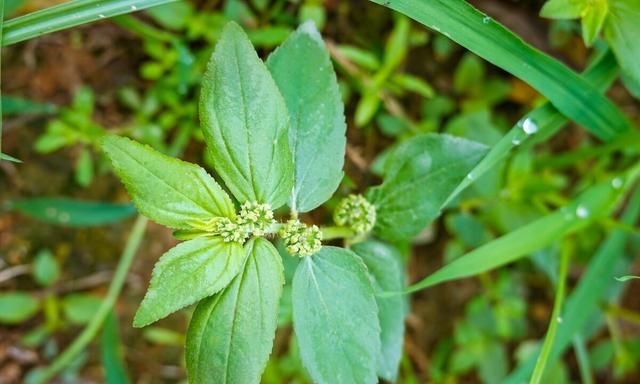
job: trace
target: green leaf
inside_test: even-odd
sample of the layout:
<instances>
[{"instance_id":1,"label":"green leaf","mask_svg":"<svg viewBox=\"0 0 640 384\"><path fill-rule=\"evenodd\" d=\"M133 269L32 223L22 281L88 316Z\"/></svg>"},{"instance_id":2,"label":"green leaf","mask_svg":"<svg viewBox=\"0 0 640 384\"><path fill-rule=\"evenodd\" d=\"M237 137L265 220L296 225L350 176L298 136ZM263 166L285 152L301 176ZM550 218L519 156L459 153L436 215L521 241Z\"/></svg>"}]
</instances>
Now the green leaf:
<instances>
[{"instance_id":1,"label":"green leaf","mask_svg":"<svg viewBox=\"0 0 640 384\"><path fill-rule=\"evenodd\" d=\"M608 0L590 0L583 11L582 18L582 26L583 40L587 46L591 46L599 34L607 18L608 12Z\"/></svg>"},{"instance_id":2,"label":"green leaf","mask_svg":"<svg viewBox=\"0 0 640 384\"><path fill-rule=\"evenodd\" d=\"M507 71L526 82L546 97L562 113L582 125L592 133L603 140L610 140L630 128L629 122L620 109L585 80L565 65L527 44L519 37L499 23L479 11L463 0L407 0L401 1L371 0L376 3L383 4L418 21L432 29L439 31L454 41L491 63Z\"/></svg>"},{"instance_id":3,"label":"green leaf","mask_svg":"<svg viewBox=\"0 0 640 384\"><path fill-rule=\"evenodd\" d=\"M61 30L123 14L131 13L158 5L168 3L177 0L136 0L134 5L132 0L112 0L108 1L98 0L73 0L5 21L2 45L5 46Z\"/></svg>"},{"instance_id":4,"label":"green leaf","mask_svg":"<svg viewBox=\"0 0 640 384\"><path fill-rule=\"evenodd\" d=\"M299 344L302 361L314 382L338 384L347 383L377 383L377 364L381 348L378 312L373 289L365 266L360 258L351 251L341 248L325 246L316 254L301 261L294 275L292 291L294 330Z\"/></svg>"},{"instance_id":5,"label":"green leaf","mask_svg":"<svg viewBox=\"0 0 640 384\"><path fill-rule=\"evenodd\" d=\"M35 219L46 223L76 227L84 227L104 225L119 221L127 218L133 215L136 211L133 205L95 202L62 198L31 198L9 202L8 207L31 217Z\"/></svg>"},{"instance_id":6,"label":"green leaf","mask_svg":"<svg viewBox=\"0 0 640 384\"><path fill-rule=\"evenodd\" d=\"M85 187L89 185L92 181L94 176L94 169L93 160L91 154L88 149L84 148L81 152L76 163L75 175L75 179L77 183L81 186Z\"/></svg>"},{"instance_id":7,"label":"green leaf","mask_svg":"<svg viewBox=\"0 0 640 384\"><path fill-rule=\"evenodd\" d=\"M38 312L40 306L38 300L26 293L22 292L13 292L9 293L0 293L0 323L5 324L17 324L27 320L33 316Z\"/></svg>"},{"instance_id":8,"label":"green leaf","mask_svg":"<svg viewBox=\"0 0 640 384\"><path fill-rule=\"evenodd\" d=\"M385 298L377 296L376 300L379 311L378 315L381 329L380 337L381 341L381 352L378 357L378 375L384 379L392 382L396 381L399 365L402 355L404 335L404 323L407 312L407 302L405 298L399 295ZM396 249L389 245L378 241L371 240L353 245L352 250L361 257L367 267L372 283L376 292L398 292L405 288L405 277L404 268L401 262L401 255Z\"/></svg>"},{"instance_id":9,"label":"green leaf","mask_svg":"<svg viewBox=\"0 0 640 384\"><path fill-rule=\"evenodd\" d=\"M247 255L243 269L227 288L215 295L200 302L193 315L187 335L186 350L187 369L190 382L200 384L213 383L217 384L234 383L250 384L259 382L271 351L277 323L278 305L284 282L283 268L280 256L272 244L262 238L254 238L245 245Z\"/></svg>"},{"instance_id":10,"label":"green leaf","mask_svg":"<svg viewBox=\"0 0 640 384\"><path fill-rule=\"evenodd\" d=\"M568 205L554 212L515 230L474 250L446 265L434 273L409 287L407 292L414 292L443 282L473 276L491 270L519 259L524 256L542 248L567 235L582 229L594 221L607 216L623 194L624 188L618 188L617 183L612 180L608 180L590 187Z\"/></svg>"},{"instance_id":11,"label":"green leaf","mask_svg":"<svg viewBox=\"0 0 640 384\"><path fill-rule=\"evenodd\" d=\"M105 372L105 384L127 384L131 382L127 374L126 368L122 351L122 346L118 332L118 325L116 317L112 311L105 321L102 332L100 345L102 365Z\"/></svg>"},{"instance_id":12,"label":"green leaf","mask_svg":"<svg viewBox=\"0 0 640 384\"><path fill-rule=\"evenodd\" d=\"M22 161L16 158L6 154L0 152L0 160L4 160L9 161L16 163L22 163Z\"/></svg>"},{"instance_id":13,"label":"green leaf","mask_svg":"<svg viewBox=\"0 0 640 384\"><path fill-rule=\"evenodd\" d=\"M78 325L83 325L89 322L95 315L101 305L103 298L94 295L78 293L79 294L69 294L62 299L62 308L65 316L70 323Z\"/></svg>"},{"instance_id":14,"label":"green leaf","mask_svg":"<svg viewBox=\"0 0 640 384\"><path fill-rule=\"evenodd\" d=\"M558 19L572 19L579 18L585 5L585 0L550 0L545 3L539 14L543 17Z\"/></svg>"},{"instance_id":15,"label":"green leaf","mask_svg":"<svg viewBox=\"0 0 640 384\"><path fill-rule=\"evenodd\" d=\"M487 152L487 147L478 143L447 135L423 134L406 141L395 148L385 163L384 183L369 190L367 197L376 207L377 216L374 231L376 235L392 241L409 239L417 234L439 215L447 198L465 178Z\"/></svg>"},{"instance_id":16,"label":"green leaf","mask_svg":"<svg viewBox=\"0 0 640 384\"><path fill-rule=\"evenodd\" d=\"M307 212L319 206L332 196L342 179L346 139L345 135L346 127L343 106L337 80L330 58L323 41L313 22L309 21L304 24L285 41L267 60L267 65L286 102L290 117L289 144L294 157L295 175L294 185L290 203L293 210L301 212Z\"/></svg>"},{"instance_id":17,"label":"green leaf","mask_svg":"<svg viewBox=\"0 0 640 384\"><path fill-rule=\"evenodd\" d=\"M39 252L34 260L32 273L36 282L43 286L50 286L60 277L60 269L58 263L52 253L49 250L45 249Z\"/></svg>"},{"instance_id":18,"label":"green leaf","mask_svg":"<svg viewBox=\"0 0 640 384\"><path fill-rule=\"evenodd\" d=\"M122 137L108 136L103 141L103 148L110 158L117 173L125 185L134 203L140 212L159 223L172 228L185 229L202 225L216 216L233 217L236 211L230 198L204 169L196 165L163 155L150 147Z\"/></svg>"},{"instance_id":19,"label":"green leaf","mask_svg":"<svg viewBox=\"0 0 640 384\"><path fill-rule=\"evenodd\" d=\"M638 57L640 57L640 23L640 0L609 0L609 14L605 26L605 37L613 50L624 73L635 81L635 83L640 84L640 65L638 65Z\"/></svg>"},{"instance_id":20,"label":"green leaf","mask_svg":"<svg viewBox=\"0 0 640 384\"><path fill-rule=\"evenodd\" d=\"M46 114L55 113L58 107L54 104L37 102L19 97L7 95L3 95L1 100L2 102L2 115L4 116L24 114Z\"/></svg>"},{"instance_id":21,"label":"green leaf","mask_svg":"<svg viewBox=\"0 0 640 384\"><path fill-rule=\"evenodd\" d=\"M133 323L134 327L142 327L152 323L180 309L212 295L225 288L239 272L243 265L244 257L244 251L241 243L226 243L219 237L201 237L181 243L164 254L154 267L149 288L135 316Z\"/></svg>"},{"instance_id":22,"label":"green leaf","mask_svg":"<svg viewBox=\"0 0 640 384\"><path fill-rule=\"evenodd\" d=\"M257 55L246 35L238 25L231 22L225 28L212 56L202 82L200 105L200 116L203 132L213 159L215 169L232 193L240 202L253 201L271 204L275 209L287 202L293 185L293 168L288 138L289 118L285 102L267 68Z\"/></svg>"}]
</instances>

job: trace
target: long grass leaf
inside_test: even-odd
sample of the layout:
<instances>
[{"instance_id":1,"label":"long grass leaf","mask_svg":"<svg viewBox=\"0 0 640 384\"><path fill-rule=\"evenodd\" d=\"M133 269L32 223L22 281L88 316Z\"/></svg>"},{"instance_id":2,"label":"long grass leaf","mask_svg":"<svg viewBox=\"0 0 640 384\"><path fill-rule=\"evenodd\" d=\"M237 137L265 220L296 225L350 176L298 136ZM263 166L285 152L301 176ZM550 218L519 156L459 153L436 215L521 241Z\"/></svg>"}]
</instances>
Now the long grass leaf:
<instances>
[{"instance_id":1,"label":"long grass leaf","mask_svg":"<svg viewBox=\"0 0 640 384\"><path fill-rule=\"evenodd\" d=\"M5 29L1 44L5 46L57 31L116 16L130 13L163 4L173 2L178 0L74 0L8 20L5 24Z\"/></svg>"},{"instance_id":2,"label":"long grass leaf","mask_svg":"<svg viewBox=\"0 0 640 384\"><path fill-rule=\"evenodd\" d=\"M631 260L626 260L624 256L630 254L625 249L631 234L623 229L617 229L612 231L593 257L580 281L567 300L567 304L562 315L563 321L556 337L556 341L548 359L548 364L553 364L566 350L570 346L575 335L579 334L586 338L590 336L587 332L593 333L596 328L586 328L594 323L602 323L600 303L608 301L619 294L622 284L614 279L629 266ZM523 363L504 380L504 384L519 384L526 381L533 370L537 356L534 355ZM640 216L640 191L636 190L629 201L621 218L621 222L627 225L634 225Z\"/></svg>"},{"instance_id":3,"label":"long grass leaf","mask_svg":"<svg viewBox=\"0 0 640 384\"><path fill-rule=\"evenodd\" d=\"M508 29L462 0L372 0L408 16L434 30L438 31L488 61L509 72L528 83L549 99L554 106L565 115L582 125L599 138L609 140L629 129L630 125L623 113L594 87L565 65L529 45Z\"/></svg>"},{"instance_id":4,"label":"long grass leaf","mask_svg":"<svg viewBox=\"0 0 640 384\"><path fill-rule=\"evenodd\" d=\"M608 216L630 184L629 180L625 188L618 188L618 181L608 180L588 189L567 206L503 236L480 247L446 265L426 278L410 286L406 291L408 293L417 291L443 282L473 276L491 270L519 259L532 252L544 247L569 234L582 229L594 221ZM628 180L637 178L637 170L633 169L633 176Z\"/></svg>"},{"instance_id":5,"label":"long grass leaf","mask_svg":"<svg viewBox=\"0 0 640 384\"><path fill-rule=\"evenodd\" d=\"M546 103L526 115L497 143L493 146L489 152L472 171L473 178L465 178L450 196L444 206L456 197L459 193L509 155L513 149L521 145L532 145L547 139L570 121L563 115L550 103ZM606 50L595 58L593 62L584 73L583 77L601 91L605 91L617 77L620 72L613 54L610 50ZM529 134L522 129L525 121L533 122L537 128L535 135Z\"/></svg>"}]
</instances>

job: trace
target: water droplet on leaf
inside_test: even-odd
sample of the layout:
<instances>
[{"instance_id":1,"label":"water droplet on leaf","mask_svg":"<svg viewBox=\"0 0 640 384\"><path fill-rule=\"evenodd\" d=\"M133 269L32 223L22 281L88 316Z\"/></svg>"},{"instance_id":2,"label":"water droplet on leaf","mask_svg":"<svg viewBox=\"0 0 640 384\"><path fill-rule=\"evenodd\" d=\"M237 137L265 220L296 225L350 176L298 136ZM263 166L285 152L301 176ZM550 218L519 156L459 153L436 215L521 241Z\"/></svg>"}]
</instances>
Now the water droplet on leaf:
<instances>
[{"instance_id":1,"label":"water droplet on leaf","mask_svg":"<svg viewBox=\"0 0 640 384\"><path fill-rule=\"evenodd\" d=\"M537 124L533 119L529 118L526 118L522 124L522 128L524 132L528 135L530 135L535 134L538 130L539 128Z\"/></svg>"},{"instance_id":2,"label":"water droplet on leaf","mask_svg":"<svg viewBox=\"0 0 640 384\"><path fill-rule=\"evenodd\" d=\"M589 210L585 207L581 205L579 205L576 209L576 216L579 218L584 219L588 217L589 215Z\"/></svg>"}]
</instances>

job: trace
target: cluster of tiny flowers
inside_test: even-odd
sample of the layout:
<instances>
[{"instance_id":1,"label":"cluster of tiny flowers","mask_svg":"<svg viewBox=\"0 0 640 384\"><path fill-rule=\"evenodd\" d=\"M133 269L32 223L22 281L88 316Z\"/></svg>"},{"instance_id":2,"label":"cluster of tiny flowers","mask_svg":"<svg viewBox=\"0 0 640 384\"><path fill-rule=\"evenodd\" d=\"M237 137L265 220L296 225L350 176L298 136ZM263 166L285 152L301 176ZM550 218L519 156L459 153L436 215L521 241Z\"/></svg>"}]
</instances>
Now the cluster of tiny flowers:
<instances>
[{"instance_id":1,"label":"cluster of tiny flowers","mask_svg":"<svg viewBox=\"0 0 640 384\"><path fill-rule=\"evenodd\" d=\"M287 251L292 255L296 255L302 257L309 256L318 252L321 247L322 233L316 225L308 226L297 220L289 220L280 230L280 235L284 242Z\"/></svg>"},{"instance_id":2,"label":"cluster of tiny flowers","mask_svg":"<svg viewBox=\"0 0 640 384\"><path fill-rule=\"evenodd\" d=\"M334 212L334 221L339 225L349 227L358 234L364 234L370 231L374 226L376 218L376 211L374 206L361 195L357 195L351 194L340 202Z\"/></svg>"},{"instance_id":3,"label":"cluster of tiny flowers","mask_svg":"<svg viewBox=\"0 0 640 384\"><path fill-rule=\"evenodd\" d=\"M237 223L226 217L221 217L214 223L213 228L213 232L220 236L226 242L236 242L243 243L246 239L248 237L248 233Z\"/></svg>"},{"instance_id":4,"label":"cluster of tiny flowers","mask_svg":"<svg viewBox=\"0 0 640 384\"><path fill-rule=\"evenodd\" d=\"M275 223L273 212L270 205L254 202L246 202L242 204L237 220L237 223L247 232L252 234L255 236L263 236L267 231L271 225Z\"/></svg>"}]
</instances>

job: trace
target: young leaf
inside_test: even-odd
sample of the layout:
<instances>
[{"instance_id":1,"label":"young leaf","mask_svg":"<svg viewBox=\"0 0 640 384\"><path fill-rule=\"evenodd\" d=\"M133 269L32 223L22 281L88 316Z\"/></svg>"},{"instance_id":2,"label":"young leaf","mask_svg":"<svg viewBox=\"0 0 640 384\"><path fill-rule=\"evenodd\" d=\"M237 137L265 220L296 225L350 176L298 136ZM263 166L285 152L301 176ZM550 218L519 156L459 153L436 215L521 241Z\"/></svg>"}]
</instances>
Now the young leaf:
<instances>
[{"instance_id":1,"label":"young leaf","mask_svg":"<svg viewBox=\"0 0 640 384\"><path fill-rule=\"evenodd\" d=\"M640 83L640 65L638 65L638 57L640 57L640 23L640 0L609 0L609 13L605 26L605 36L615 54L623 72L630 77L635 80L635 83Z\"/></svg>"},{"instance_id":2,"label":"young leaf","mask_svg":"<svg viewBox=\"0 0 640 384\"><path fill-rule=\"evenodd\" d=\"M103 148L110 158L117 173L127 188L136 207L145 215L159 223L172 228L187 229L220 216L230 217L236 213L230 198L203 168L162 154L149 147L123 137L109 136L103 140Z\"/></svg>"},{"instance_id":3,"label":"young leaf","mask_svg":"<svg viewBox=\"0 0 640 384\"><path fill-rule=\"evenodd\" d=\"M262 238L254 238L245 245L247 256L243 269L228 287L219 293L200 302L197 307L192 318L187 335L186 348L186 361L190 382L199 384L258 383L271 351L277 322L278 306L284 280L281 257L271 243Z\"/></svg>"},{"instance_id":4,"label":"young leaf","mask_svg":"<svg viewBox=\"0 0 640 384\"><path fill-rule=\"evenodd\" d=\"M39 252L34 260L32 273L36 282L43 286L49 286L55 282L59 278L60 272L59 266L55 258L49 250L45 249Z\"/></svg>"},{"instance_id":5,"label":"young leaf","mask_svg":"<svg viewBox=\"0 0 640 384\"><path fill-rule=\"evenodd\" d=\"M583 11L582 20L582 32L584 41L587 46L591 46L599 34L604 24L608 14L608 0L599 0L593 1L594 0L588 2L588 4Z\"/></svg>"},{"instance_id":6,"label":"young leaf","mask_svg":"<svg viewBox=\"0 0 640 384\"><path fill-rule=\"evenodd\" d=\"M373 188L368 192L367 197L376 207L377 215L374 231L378 236L392 241L409 239L418 233L431 221L438 216L447 198L477 164L487 151L486 147L478 143L447 135L427 134L417 136L399 145L392 153L385 163L384 180L383 184Z\"/></svg>"},{"instance_id":7,"label":"young leaf","mask_svg":"<svg viewBox=\"0 0 640 384\"><path fill-rule=\"evenodd\" d=\"M47 223L76 227L85 227L103 225L123 220L133 215L136 211L134 206L130 204L121 204L87 201L62 198L30 198L9 202L8 207L40 221Z\"/></svg>"},{"instance_id":8,"label":"young leaf","mask_svg":"<svg viewBox=\"0 0 640 384\"><path fill-rule=\"evenodd\" d=\"M544 5L540 12L540 16L548 18L561 19L572 19L579 18L585 5L585 0L549 0Z\"/></svg>"},{"instance_id":9,"label":"young leaf","mask_svg":"<svg viewBox=\"0 0 640 384\"><path fill-rule=\"evenodd\" d=\"M244 251L241 244L233 242L227 243L218 237L200 237L189 241L181 243L164 254L157 263L154 268L149 288L135 316L133 323L134 327L142 327L152 323L182 308L214 294L226 287L241 269L244 259Z\"/></svg>"},{"instance_id":10,"label":"young leaf","mask_svg":"<svg viewBox=\"0 0 640 384\"><path fill-rule=\"evenodd\" d=\"M346 126L342 101L335 73L330 58L323 41L313 22L309 21L304 24L285 41L267 60L267 65L286 102L290 117L289 144L294 157L295 177L291 203L292 209L301 212L307 212L317 207L330 198L337 188L342 179L346 139L345 134Z\"/></svg>"},{"instance_id":11,"label":"young leaf","mask_svg":"<svg viewBox=\"0 0 640 384\"><path fill-rule=\"evenodd\" d=\"M37 313L40 306L38 300L27 293L21 292L13 292L9 293L0 293L0 324L16 324L25 321Z\"/></svg>"},{"instance_id":12,"label":"young leaf","mask_svg":"<svg viewBox=\"0 0 640 384\"><path fill-rule=\"evenodd\" d=\"M314 382L335 384L350 383L377 383L377 363L380 352L380 328L374 291L365 266L357 255L347 249L325 246L320 252L301 261L294 275L292 293L294 327L303 363Z\"/></svg>"},{"instance_id":13,"label":"young leaf","mask_svg":"<svg viewBox=\"0 0 640 384\"><path fill-rule=\"evenodd\" d=\"M232 22L225 27L210 61L202 82L200 105L200 116L203 132L213 159L215 169L232 193L240 202L253 201L271 204L275 209L287 202L293 184L293 168L288 138L289 118L285 102L267 68L257 55L246 35L238 25Z\"/></svg>"},{"instance_id":14,"label":"young leaf","mask_svg":"<svg viewBox=\"0 0 640 384\"><path fill-rule=\"evenodd\" d=\"M378 316L380 322L381 332L380 336L381 342L381 349L378 358L378 375L384 379L392 382L396 381L399 364L401 359L404 336L404 322L407 312L407 302L405 297L399 295L384 298L377 295L376 299L379 311ZM361 257L367 267L371 280L376 292L397 292L402 290L405 284L404 271L399 252L391 246L379 241L371 240L353 245L352 250Z\"/></svg>"}]
</instances>

